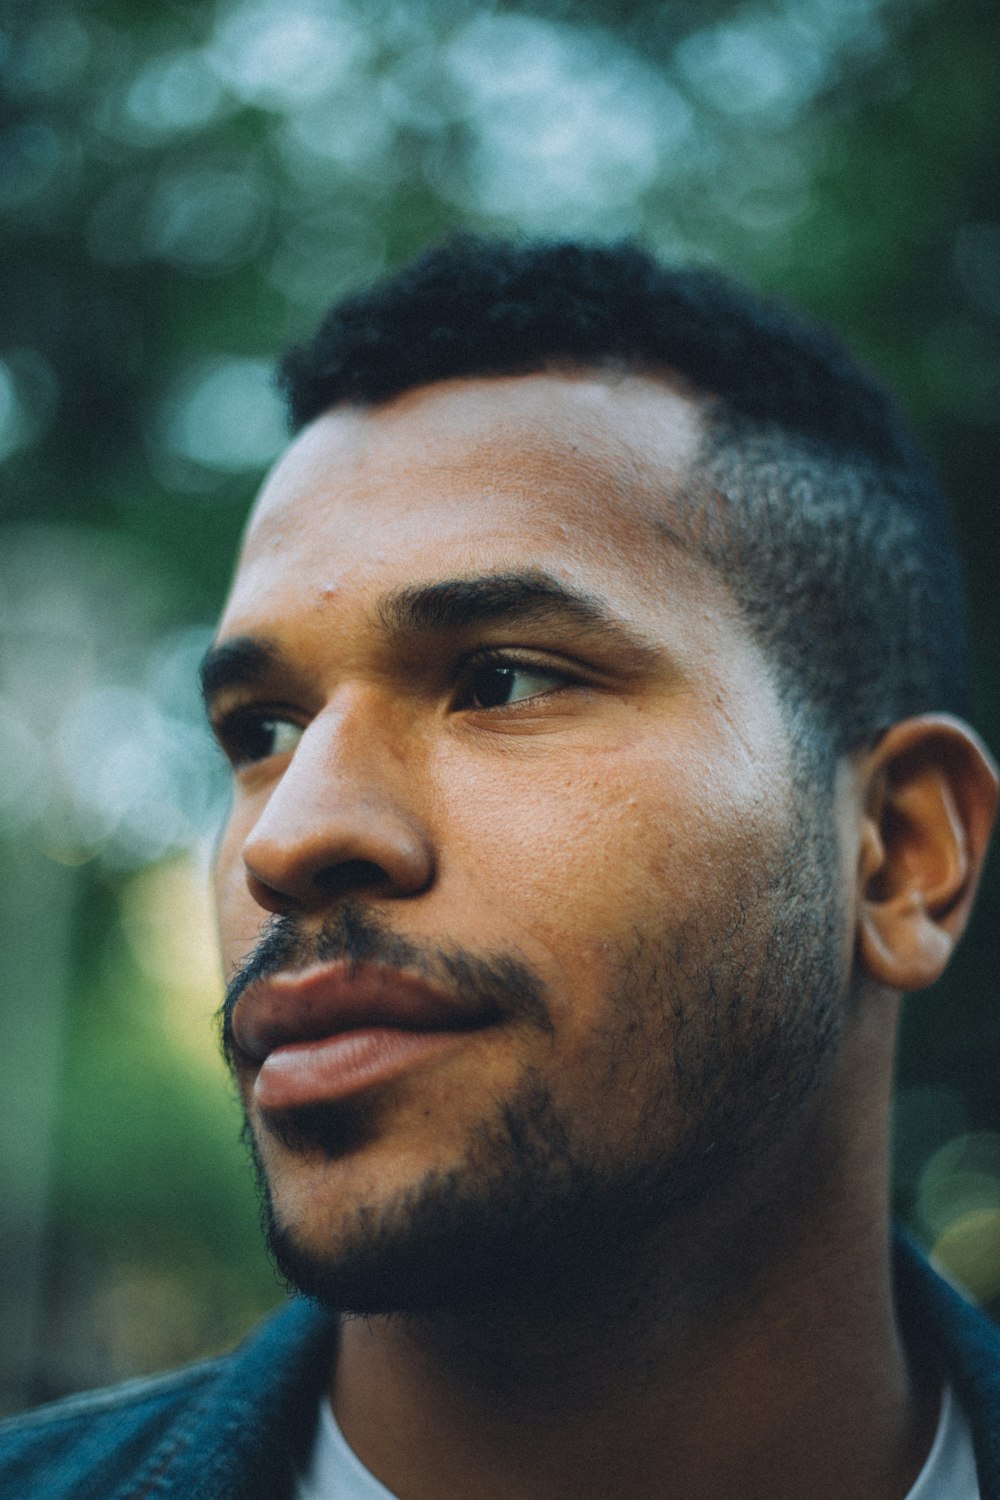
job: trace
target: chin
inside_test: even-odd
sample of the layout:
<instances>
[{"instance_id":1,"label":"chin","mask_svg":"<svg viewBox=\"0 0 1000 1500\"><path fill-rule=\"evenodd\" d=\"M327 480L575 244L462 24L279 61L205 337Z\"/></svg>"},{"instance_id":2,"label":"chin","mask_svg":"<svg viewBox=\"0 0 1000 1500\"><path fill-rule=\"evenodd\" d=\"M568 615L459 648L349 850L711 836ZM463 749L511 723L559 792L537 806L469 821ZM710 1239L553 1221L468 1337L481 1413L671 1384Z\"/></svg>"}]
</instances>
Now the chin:
<instances>
[{"instance_id":1,"label":"chin","mask_svg":"<svg viewBox=\"0 0 1000 1500\"><path fill-rule=\"evenodd\" d=\"M578 1309L615 1293L629 1264L640 1261L671 1218L702 1198L724 1167L723 1152L706 1159L700 1145L631 1163L593 1161L587 1152L576 1152L546 1090L537 1080L488 1125L480 1125L464 1158L449 1167L427 1170L408 1184L381 1182L376 1172L352 1173L352 1190L323 1190L312 1175L337 1166L310 1135L308 1164L300 1159L294 1186L274 1159L271 1185L257 1158L269 1250L280 1274L292 1287L339 1312L357 1315L510 1312L515 1308L538 1317ZM296 1135L284 1131L283 1147L307 1148L301 1128L319 1121L296 1121ZM344 1162L345 1138L327 1118L328 1145Z\"/></svg>"}]
</instances>

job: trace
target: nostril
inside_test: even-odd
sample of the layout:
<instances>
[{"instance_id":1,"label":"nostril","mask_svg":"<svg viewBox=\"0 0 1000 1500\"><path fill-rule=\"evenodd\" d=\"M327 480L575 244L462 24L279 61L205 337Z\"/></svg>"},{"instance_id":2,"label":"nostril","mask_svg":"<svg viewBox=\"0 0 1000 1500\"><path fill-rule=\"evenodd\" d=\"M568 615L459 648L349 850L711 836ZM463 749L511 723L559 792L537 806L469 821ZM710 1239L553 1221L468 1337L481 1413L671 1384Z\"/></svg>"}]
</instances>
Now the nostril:
<instances>
[{"instance_id":1,"label":"nostril","mask_svg":"<svg viewBox=\"0 0 1000 1500\"><path fill-rule=\"evenodd\" d=\"M390 876L375 862L358 859L351 859L328 865L312 876L312 884L315 891L326 896L338 896L385 886L390 883Z\"/></svg>"},{"instance_id":2,"label":"nostril","mask_svg":"<svg viewBox=\"0 0 1000 1500\"><path fill-rule=\"evenodd\" d=\"M377 862L358 859L352 859L327 864L308 876L304 884L284 888L271 885L248 870L246 876L248 887L256 902L266 910L278 914L310 908L321 902L359 893L383 890L391 885L391 877Z\"/></svg>"},{"instance_id":3,"label":"nostril","mask_svg":"<svg viewBox=\"0 0 1000 1500\"><path fill-rule=\"evenodd\" d=\"M249 871L246 875L247 886L255 902L265 910L277 915L286 913L295 909L297 904L294 898L272 887Z\"/></svg>"}]
</instances>

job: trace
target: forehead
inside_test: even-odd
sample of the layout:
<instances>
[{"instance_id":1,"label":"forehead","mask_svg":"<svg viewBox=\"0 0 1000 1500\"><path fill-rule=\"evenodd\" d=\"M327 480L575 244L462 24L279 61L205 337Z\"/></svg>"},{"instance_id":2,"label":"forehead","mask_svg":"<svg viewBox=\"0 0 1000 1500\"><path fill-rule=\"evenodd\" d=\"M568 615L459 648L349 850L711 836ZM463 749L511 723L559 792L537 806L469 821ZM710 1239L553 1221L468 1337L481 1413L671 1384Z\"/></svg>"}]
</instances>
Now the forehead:
<instances>
[{"instance_id":1,"label":"forehead","mask_svg":"<svg viewBox=\"0 0 1000 1500\"><path fill-rule=\"evenodd\" d=\"M251 516L222 632L271 603L280 610L282 594L318 589L327 601L374 582L388 589L437 576L535 565L583 586L607 588L610 573L634 588L662 589L664 559L671 553L673 569L692 565L675 527L684 481L704 431L703 403L697 395L666 379L590 371L456 380L412 390L377 408L337 408L316 420L296 439L269 477Z\"/></svg>"}]
</instances>

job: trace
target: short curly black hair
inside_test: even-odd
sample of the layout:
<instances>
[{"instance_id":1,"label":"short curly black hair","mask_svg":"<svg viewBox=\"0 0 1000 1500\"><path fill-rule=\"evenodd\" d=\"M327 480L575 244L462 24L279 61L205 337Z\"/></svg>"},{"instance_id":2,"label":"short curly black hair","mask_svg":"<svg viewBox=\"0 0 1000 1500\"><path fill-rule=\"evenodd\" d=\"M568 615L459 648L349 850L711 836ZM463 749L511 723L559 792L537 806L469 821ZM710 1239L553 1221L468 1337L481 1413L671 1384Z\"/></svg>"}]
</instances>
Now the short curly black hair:
<instances>
[{"instance_id":1,"label":"short curly black hair","mask_svg":"<svg viewBox=\"0 0 1000 1500\"><path fill-rule=\"evenodd\" d=\"M702 507L699 546L727 581L774 663L782 690L811 747L828 760L873 741L892 722L925 711L967 712L965 613L959 561L945 503L927 461L912 441L889 393L858 366L838 337L706 267L666 267L633 242L598 244L458 236L431 248L387 278L342 300L330 310L312 340L286 354L279 373L294 429L338 404L376 405L415 387L450 378L526 372L568 364L678 373L711 397L703 446L688 477L686 503Z\"/></svg>"}]
</instances>

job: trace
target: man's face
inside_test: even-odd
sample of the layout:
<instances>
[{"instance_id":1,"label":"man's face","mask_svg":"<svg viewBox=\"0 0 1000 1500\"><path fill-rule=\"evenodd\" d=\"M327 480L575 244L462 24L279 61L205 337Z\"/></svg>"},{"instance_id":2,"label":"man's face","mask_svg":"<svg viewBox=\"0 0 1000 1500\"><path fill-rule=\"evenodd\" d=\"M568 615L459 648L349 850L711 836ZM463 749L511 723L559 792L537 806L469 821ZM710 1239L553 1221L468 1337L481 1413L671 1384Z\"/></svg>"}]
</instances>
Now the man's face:
<instances>
[{"instance_id":1,"label":"man's face","mask_svg":"<svg viewBox=\"0 0 1000 1500\"><path fill-rule=\"evenodd\" d=\"M674 506L701 430L698 404L658 379L544 374L440 383L371 410L335 410L304 431L270 477L255 512L219 633L211 716L235 765L233 806L218 857L217 890L224 959L231 976L228 1041L284 1259L305 1284L357 1308L428 1305L534 1276L548 1287L603 1252L616 1253L754 1162L795 1127L833 1051L852 938L831 807L814 810L795 790L787 731L770 669L723 585L682 541Z\"/></svg>"}]
</instances>

